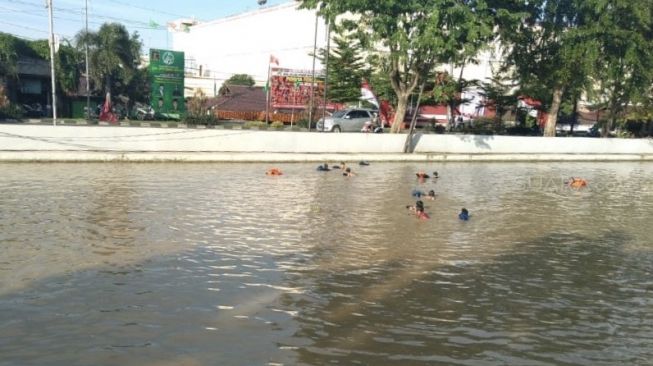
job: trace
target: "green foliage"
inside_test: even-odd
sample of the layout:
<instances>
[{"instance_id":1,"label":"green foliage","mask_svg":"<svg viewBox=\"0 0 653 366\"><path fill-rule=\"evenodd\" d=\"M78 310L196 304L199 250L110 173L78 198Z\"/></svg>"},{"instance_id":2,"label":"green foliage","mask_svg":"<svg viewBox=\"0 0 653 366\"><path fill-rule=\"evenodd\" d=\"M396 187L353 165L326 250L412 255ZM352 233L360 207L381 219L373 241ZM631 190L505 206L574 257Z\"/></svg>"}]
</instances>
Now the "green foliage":
<instances>
[{"instance_id":1,"label":"green foliage","mask_svg":"<svg viewBox=\"0 0 653 366\"><path fill-rule=\"evenodd\" d=\"M492 135L505 133L505 129L502 123L494 119L486 118L478 118L473 120L471 124L467 124L461 129L465 133L481 135Z\"/></svg>"},{"instance_id":2,"label":"green foliage","mask_svg":"<svg viewBox=\"0 0 653 366\"><path fill-rule=\"evenodd\" d=\"M67 44L61 44L57 53L55 56L55 65L57 76L58 89L67 94L72 94L77 92L78 85L81 74L80 66L83 61L83 55L75 48Z\"/></svg>"},{"instance_id":3,"label":"green foliage","mask_svg":"<svg viewBox=\"0 0 653 366\"><path fill-rule=\"evenodd\" d=\"M15 77L17 76L17 62L20 57L35 58L35 59L50 60L48 40L39 40L31 41L22 39L9 34L0 32L0 75Z\"/></svg>"},{"instance_id":4,"label":"green foliage","mask_svg":"<svg viewBox=\"0 0 653 366\"><path fill-rule=\"evenodd\" d=\"M603 128L604 136L611 130L619 115L625 110L628 105L640 105L647 104L651 95L651 85L653 81L653 38L651 32L653 25L651 17L653 4L649 1L614 0L609 3L597 2L594 6L596 20L595 25L597 38L601 46L600 52L601 56L596 63L596 77L600 90L598 97L602 105L608 109L609 113L607 128Z\"/></svg>"},{"instance_id":5,"label":"green foliage","mask_svg":"<svg viewBox=\"0 0 653 366\"><path fill-rule=\"evenodd\" d=\"M511 84L509 80L504 76L498 75L493 77L490 82L481 83L481 91L480 95L484 98L485 102L484 107L494 109L496 113L495 121L500 122L505 113L509 111L515 107L517 103L517 97L512 91L515 85Z\"/></svg>"},{"instance_id":6,"label":"green foliage","mask_svg":"<svg viewBox=\"0 0 653 366\"><path fill-rule=\"evenodd\" d=\"M257 121L248 121L244 123L243 128L249 129L254 128L258 128L265 127L267 126L265 122Z\"/></svg>"},{"instance_id":7,"label":"green foliage","mask_svg":"<svg viewBox=\"0 0 653 366\"><path fill-rule=\"evenodd\" d=\"M250 86L250 87L255 85L255 81L253 77L247 74L235 74L225 81L225 84L230 85L239 85Z\"/></svg>"},{"instance_id":8,"label":"green foliage","mask_svg":"<svg viewBox=\"0 0 653 366\"><path fill-rule=\"evenodd\" d=\"M284 128L284 123L280 121L275 121L270 124L271 129L272 128L280 129Z\"/></svg>"},{"instance_id":9,"label":"green foliage","mask_svg":"<svg viewBox=\"0 0 653 366\"><path fill-rule=\"evenodd\" d=\"M208 99L202 90L198 88L195 91L193 97L189 98L187 104L187 113L183 121L188 125L203 125L212 126L217 124L218 120L216 116L207 109L207 101Z\"/></svg>"},{"instance_id":10,"label":"green foliage","mask_svg":"<svg viewBox=\"0 0 653 366\"><path fill-rule=\"evenodd\" d=\"M456 62L475 54L485 41L492 36L492 28L490 12L483 0L456 1L452 0L348 0L302 0L302 6L308 8L320 8L320 13L332 21L341 14L352 14L341 25L356 35L363 49L370 54L384 60L388 67L389 79L398 101L395 121L403 121L409 96L424 80L435 65L444 62ZM399 126L400 122L393 125Z\"/></svg>"},{"instance_id":11,"label":"green foliage","mask_svg":"<svg viewBox=\"0 0 653 366\"><path fill-rule=\"evenodd\" d=\"M234 74L228 79L223 83L218 92L219 95L223 95L226 94L230 85L239 85L251 87L255 85L255 81L253 77L247 74Z\"/></svg>"},{"instance_id":12,"label":"green foliage","mask_svg":"<svg viewBox=\"0 0 653 366\"><path fill-rule=\"evenodd\" d=\"M331 101L341 103L359 102L361 94L360 90L362 81L369 78L370 72L365 66L363 61L362 50L359 41L340 27L335 29L337 33L333 40L333 44L330 48L328 62L329 69L328 76L328 94L327 98ZM320 49L318 58L324 65L326 62L326 49Z\"/></svg>"},{"instance_id":13,"label":"green foliage","mask_svg":"<svg viewBox=\"0 0 653 366\"><path fill-rule=\"evenodd\" d=\"M22 117L22 111L18 106L11 104L6 94L5 87L0 83L0 119L17 119Z\"/></svg>"},{"instance_id":14,"label":"green foliage","mask_svg":"<svg viewBox=\"0 0 653 366\"><path fill-rule=\"evenodd\" d=\"M592 0L520 0L509 2L497 0L491 0L490 5L497 8L497 20L500 38L506 43L508 67L513 68L523 85L530 86L545 87L551 96L550 114L556 119L559 108L559 99L554 97L571 91L574 95L589 85L591 76L594 71L595 61L599 56L599 45L597 41L592 13L589 9ZM545 129L547 135L555 135L555 119ZM538 97L530 93L530 97Z\"/></svg>"},{"instance_id":15,"label":"green foliage","mask_svg":"<svg viewBox=\"0 0 653 366\"><path fill-rule=\"evenodd\" d=\"M97 32L79 32L76 37L76 47L82 53L87 42L89 49L90 77L97 90L104 92L111 92L115 94L126 94L131 86L132 79L136 76L139 64L142 44L137 33L130 35L123 25L116 23L104 23Z\"/></svg>"}]
</instances>

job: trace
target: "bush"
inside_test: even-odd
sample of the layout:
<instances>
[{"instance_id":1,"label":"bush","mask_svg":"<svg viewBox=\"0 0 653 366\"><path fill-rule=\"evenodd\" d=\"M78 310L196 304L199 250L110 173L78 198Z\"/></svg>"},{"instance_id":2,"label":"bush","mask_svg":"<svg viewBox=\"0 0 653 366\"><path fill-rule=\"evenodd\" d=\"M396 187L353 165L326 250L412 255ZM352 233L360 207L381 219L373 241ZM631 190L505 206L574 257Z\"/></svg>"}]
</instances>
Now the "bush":
<instances>
[{"instance_id":1,"label":"bush","mask_svg":"<svg viewBox=\"0 0 653 366\"><path fill-rule=\"evenodd\" d=\"M280 121L274 121L270 126L270 127L280 129L284 127L284 123Z\"/></svg>"},{"instance_id":2,"label":"bush","mask_svg":"<svg viewBox=\"0 0 653 366\"><path fill-rule=\"evenodd\" d=\"M207 115L199 116L187 115L183 120L183 122L190 126L191 125L200 125L213 126L217 124L218 120L214 115Z\"/></svg>"},{"instance_id":3,"label":"bush","mask_svg":"<svg viewBox=\"0 0 653 366\"><path fill-rule=\"evenodd\" d=\"M523 136L534 136L539 134L537 129L530 127L520 125L516 126L510 127L506 129L506 134L510 135Z\"/></svg>"},{"instance_id":4,"label":"bush","mask_svg":"<svg viewBox=\"0 0 653 366\"><path fill-rule=\"evenodd\" d=\"M472 134L485 135L491 135L504 133L505 131L501 121L495 121L494 119L484 118L479 118L472 121L471 125L465 125L463 128L463 132Z\"/></svg>"},{"instance_id":5,"label":"bush","mask_svg":"<svg viewBox=\"0 0 653 366\"><path fill-rule=\"evenodd\" d=\"M445 126L440 124L436 124L433 128L433 132L434 132L437 134L443 134L446 132L446 128Z\"/></svg>"},{"instance_id":6,"label":"bush","mask_svg":"<svg viewBox=\"0 0 653 366\"><path fill-rule=\"evenodd\" d=\"M653 121L633 120L627 120L620 123L621 137L644 137L651 136L652 127Z\"/></svg>"},{"instance_id":7,"label":"bush","mask_svg":"<svg viewBox=\"0 0 653 366\"><path fill-rule=\"evenodd\" d=\"M23 117L23 112L21 108L15 105L11 104L7 104L7 105L0 107L0 119L19 119Z\"/></svg>"},{"instance_id":8,"label":"bush","mask_svg":"<svg viewBox=\"0 0 653 366\"><path fill-rule=\"evenodd\" d=\"M308 120L306 119L300 119L294 124L297 126L301 128L308 128ZM314 124L313 125L314 127Z\"/></svg>"},{"instance_id":9,"label":"bush","mask_svg":"<svg viewBox=\"0 0 653 366\"><path fill-rule=\"evenodd\" d=\"M266 127L266 123L265 122L257 121L248 121L244 123L243 127L246 128L255 128Z\"/></svg>"}]
</instances>

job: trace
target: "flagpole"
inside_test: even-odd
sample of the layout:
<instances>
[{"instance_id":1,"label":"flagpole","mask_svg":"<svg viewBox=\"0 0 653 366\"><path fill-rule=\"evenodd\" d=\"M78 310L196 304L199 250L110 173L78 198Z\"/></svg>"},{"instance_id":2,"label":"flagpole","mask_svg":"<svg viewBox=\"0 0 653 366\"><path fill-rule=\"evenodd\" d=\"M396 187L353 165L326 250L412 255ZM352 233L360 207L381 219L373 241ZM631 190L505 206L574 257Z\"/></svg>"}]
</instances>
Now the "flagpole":
<instances>
[{"instance_id":1,"label":"flagpole","mask_svg":"<svg viewBox=\"0 0 653 366\"><path fill-rule=\"evenodd\" d=\"M268 67L268 71L266 85L266 118L265 116L266 127L269 123L269 112L270 92L270 73L271 67L269 61Z\"/></svg>"},{"instance_id":2,"label":"flagpole","mask_svg":"<svg viewBox=\"0 0 653 366\"><path fill-rule=\"evenodd\" d=\"M322 114L322 118L325 119L326 117L327 102L328 90L329 85L328 84L329 63L330 47L330 35L331 27L329 19L327 17L326 24L327 42L325 60L325 71L324 88L323 109ZM326 123L322 123L322 132L324 132L325 124Z\"/></svg>"}]
</instances>

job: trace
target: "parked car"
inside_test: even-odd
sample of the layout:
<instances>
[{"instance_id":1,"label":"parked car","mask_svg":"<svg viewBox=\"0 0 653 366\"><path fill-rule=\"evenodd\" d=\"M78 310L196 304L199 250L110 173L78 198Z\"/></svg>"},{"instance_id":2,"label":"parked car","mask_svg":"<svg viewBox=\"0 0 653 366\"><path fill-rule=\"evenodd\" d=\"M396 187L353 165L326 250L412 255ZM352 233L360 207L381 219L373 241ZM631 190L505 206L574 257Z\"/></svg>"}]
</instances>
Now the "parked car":
<instances>
[{"instance_id":1,"label":"parked car","mask_svg":"<svg viewBox=\"0 0 653 366\"><path fill-rule=\"evenodd\" d=\"M317 131L334 132L360 132L364 127L366 122L371 123L375 123L375 111L369 109L357 108L353 108L351 109L346 109L334 112L331 116L326 117L319 120L316 126Z\"/></svg>"},{"instance_id":2,"label":"parked car","mask_svg":"<svg viewBox=\"0 0 653 366\"><path fill-rule=\"evenodd\" d=\"M578 136L588 136L592 137L598 135L597 131L598 127L596 124L577 123L573 125L573 135ZM556 123L556 134L572 134L572 128L571 124L565 123Z\"/></svg>"}]
</instances>

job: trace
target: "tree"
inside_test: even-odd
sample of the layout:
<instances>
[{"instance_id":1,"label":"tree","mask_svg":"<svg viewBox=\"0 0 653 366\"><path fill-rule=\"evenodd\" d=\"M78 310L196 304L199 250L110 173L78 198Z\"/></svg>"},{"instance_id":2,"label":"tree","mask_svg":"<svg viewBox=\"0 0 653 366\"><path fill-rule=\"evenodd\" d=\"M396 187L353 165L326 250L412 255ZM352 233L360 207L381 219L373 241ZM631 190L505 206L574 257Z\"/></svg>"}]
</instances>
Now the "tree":
<instances>
[{"instance_id":1,"label":"tree","mask_svg":"<svg viewBox=\"0 0 653 366\"><path fill-rule=\"evenodd\" d=\"M319 12L332 22L339 16L347 13L353 15L355 19L348 18L341 21L341 25L355 33L365 51L387 59L390 82L397 98L397 106L392 129L393 133L399 131L404 120L409 98L416 88L423 83L431 70L438 63L460 60L460 55L474 53L473 48L481 44L480 40L489 38L492 33L492 26L484 0L388 0L384 1L372 0L302 0L302 6L308 8L320 7Z\"/></svg>"},{"instance_id":2,"label":"tree","mask_svg":"<svg viewBox=\"0 0 653 366\"><path fill-rule=\"evenodd\" d=\"M517 105L517 98L513 93L515 85L511 84L504 75L499 74L494 76L489 82L486 82L481 85L481 95L484 99L484 107L494 109L495 111L495 116L494 120L497 124L502 123L503 115Z\"/></svg>"},{"instance_id":3,"label":"tree","mask_svg":"<svg viewBox=\"0 0 653 366\"><path fill-rule=\"evenodd\" d=\"M329 71L327 78L328 86L327 100L340 103L356 102L360 100L361 94L361 83L364 79L368 79L370 75L369 70L365 68L360 43L351 35L339 33L344 30L336 29L336 35L333 39L334 46L330 48L328 61ZM326 49L320 49L319 54L319 58L323 65L326 63Z\"/></svg>"},{"instance_id":4,"label":"tree","mask_svg":"<svg viewBox=\"0 0 653 366\"><path fill-rule=\"evenodd\" d=\"M247 74L235 74L225 81L225 84L232 85L239 85L250 86L250 87L255 85L255 81L253 77Z\"/></svg>"},{"instance_id":5,"label":"tree","mask_svg":"<svg viewBox=\"0 0 653 366\"><path fill-rule=\"evenodd\" d=\"M255 85L255 81L253 77L247 74L233 74L230 78L226 80L220 88L218 92L219 95L224 95L229 86L234 85L241 85L251 87Z\"/></svg>"},{"instance_id":6,"label":"tree","mask_svg":"<svg viewBox=\"0 0 653 366\"><path fill-rule=\"evenodd\" d=\"M55 57L56 78L58 85L58 89L62 91L66 94L73 94L77 91L81 74L81 66L83 61L82 54L77 49L66 43L61 43Z\"/></svg>"},{"instance_id":7,"label":"tree","mask_svg":"<svg viewBox=\"0 0 653 366\"><path fill-rule=\"evenodd\" d=\"M653 81L653 34L651 17L653 10L653 3L649 1L614 0L607 3L597 1L594 7L597 20L595 25L601 52L596 64L596 77L603 102L602 106L608 110L608 117L602 129L602 136L608 136L610 130L614 127L618 116L624 112L629 105L637 106L646 104L650 94Z\"/></svg>"},{"instance_id":8,"label":"tree","mask_svg":"<svg viewBox=\"0 0 653 366\"><path fill-rule=\"evenodd\" d=\"M593 27L593 14L590 10L590 0L518 0L511 2L492 0L493 4L496 8L500 36L506 47L508 65L514 68L522 84L538 84L546 87L550 92L549 112L544 131L544 136L555 136L555 128L564 93L574 86L587 85L594 68L595 62L598 56L598 48Z\"/></svg>"},{"instance_id":9,"label":"tree","mask_svg":"<svg viewBox=\"0 0 653 366\"><path fill-rule=\"evenodd\" d=\"M130 35L123 25L116 23L104 23L97 32L79 32L76 37L76 46L81 52L88 41L90 78L97 89L105 93L126 94L130 87L130 83L138 71L142 44L137 33Z\"/></svg>"}]
</instances>

